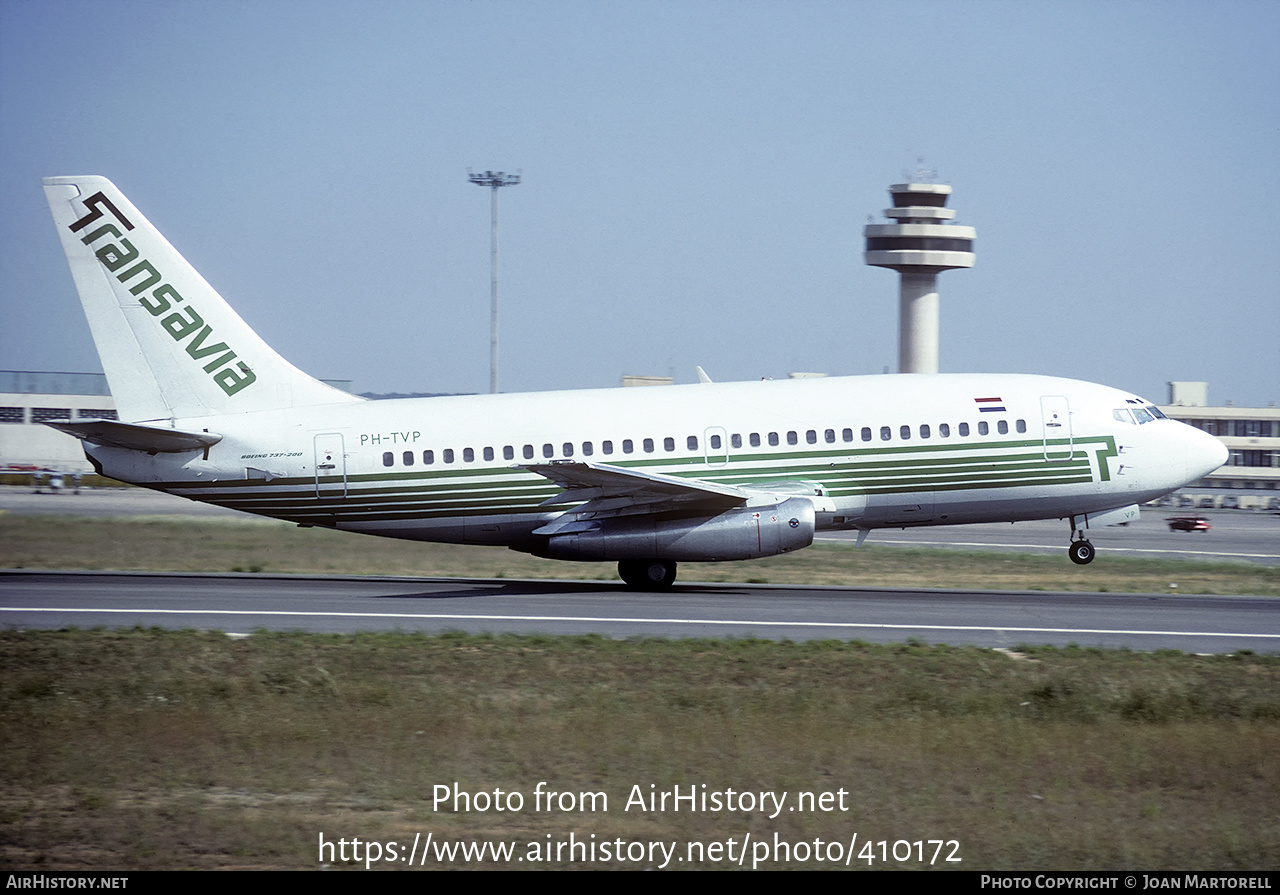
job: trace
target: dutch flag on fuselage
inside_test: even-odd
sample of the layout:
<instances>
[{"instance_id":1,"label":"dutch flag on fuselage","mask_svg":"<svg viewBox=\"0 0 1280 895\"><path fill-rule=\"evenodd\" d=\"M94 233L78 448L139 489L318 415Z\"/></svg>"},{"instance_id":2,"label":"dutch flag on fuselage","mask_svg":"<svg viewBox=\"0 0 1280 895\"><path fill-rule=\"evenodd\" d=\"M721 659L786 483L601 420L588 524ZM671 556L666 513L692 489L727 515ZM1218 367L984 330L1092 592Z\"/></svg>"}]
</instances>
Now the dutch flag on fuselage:
<instances>
[{"instance_id":1,"label":"dutch flag on fuselage","mask_svg":"<svg viewBox=\"0 0 1280 895\"><path fill-rule=\"evenodd\" d=\"M1001 397L981 397L974 399L980 412L1007 412Z\"/></svg>"}]
</instances>

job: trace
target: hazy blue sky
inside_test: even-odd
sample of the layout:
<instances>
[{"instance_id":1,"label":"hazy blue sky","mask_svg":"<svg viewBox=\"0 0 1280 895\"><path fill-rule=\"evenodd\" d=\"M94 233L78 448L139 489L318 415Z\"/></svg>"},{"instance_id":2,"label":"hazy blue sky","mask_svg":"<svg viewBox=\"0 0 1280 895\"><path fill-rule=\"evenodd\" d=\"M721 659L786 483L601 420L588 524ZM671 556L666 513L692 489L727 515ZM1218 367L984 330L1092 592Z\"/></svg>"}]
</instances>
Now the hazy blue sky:
<instances>
[{"instance_id":1,"label":"hazy blue sky","mask_svg":"<svg viewBox=\"0 0 1280 895\"><path fill-rule=\"evenodd\" d=\"M41 190L42 175L95 173L110 177L266 339L303 370L375 391L484 391L488 389L489 193L467 182L467 168L523 172L524 183L500 192L503 390L613 386L626 371L694 380L697 363L719 380L783 376L790 370L875 374L897 365L897 274L862 264L862 227L889 205L886 187L917 167L917 157L953 188L958 221L978 228L976 268L942 274L942 371L1040 372L1106 382L1164 401L1168 379L1209 380L1211 401L1255 405L1280 400L1280 3L1270 0L1211 2L535 2L0 0L0 368L85 371L100 369Z\"/></svg>"}]
</instances>

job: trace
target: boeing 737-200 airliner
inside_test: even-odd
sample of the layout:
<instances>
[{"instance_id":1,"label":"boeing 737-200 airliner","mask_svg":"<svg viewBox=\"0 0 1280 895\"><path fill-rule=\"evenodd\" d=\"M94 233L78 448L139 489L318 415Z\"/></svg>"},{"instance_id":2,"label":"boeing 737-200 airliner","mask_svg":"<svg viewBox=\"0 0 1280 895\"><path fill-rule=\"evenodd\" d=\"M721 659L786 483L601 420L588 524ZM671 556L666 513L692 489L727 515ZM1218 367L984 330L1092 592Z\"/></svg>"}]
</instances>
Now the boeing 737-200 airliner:
<instances>
[{"instance_id":1,"label":"boeing 737-200 airliner","mask_svg":"<svg viewBox=\"0 0 1280 895\"><path fill-rule=\"evenodd\" d=\"M670 587L679 561L750 560L810 546L816 532L878 528L1058 518L1069 521L1071 559L1082 564L1094 558L1087 530L1136 518L1138 505L1200 478L1226 461L1226 449L1216 438L1162 415L1149 401L1111 387L1036 375L910 374L371 401L347 394L304 374L271 349L112 184L100 176L48 177L44 188L120 417L55 421L50 424L83 440L86 454L100 474L162 491L304 525L416 540L495 545L558 559L617 561L620 575L632 588Z\"/></svg>"}]
</instances>

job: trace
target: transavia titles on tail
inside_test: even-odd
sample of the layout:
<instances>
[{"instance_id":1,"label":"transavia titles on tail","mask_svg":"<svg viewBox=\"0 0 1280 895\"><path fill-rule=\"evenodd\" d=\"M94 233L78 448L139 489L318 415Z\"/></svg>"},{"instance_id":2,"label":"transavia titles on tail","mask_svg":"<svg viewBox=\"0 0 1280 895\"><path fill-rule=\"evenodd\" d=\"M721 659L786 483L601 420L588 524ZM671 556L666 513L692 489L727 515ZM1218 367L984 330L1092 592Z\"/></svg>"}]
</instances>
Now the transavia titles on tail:
<instances>
[{"instance_id":1,"label":"transavia titles on tail","mask_svg":"<svg viewBox=\"0 0 1280 895\"><path fill-rule=\"evenodd\" d=\"M626 584L651 590L671 586L679 561L744 560L795 551L811 544L816 532L878 528L1057 518L1067 519L1071 558L1079 564L1093 560L1087 529L1137 518L1137 506L1201 477L1226 462L1226 450L1217 439L1163 415L1147 400L1104 385L1033 375L891 375L369 401L333 388L298 370L267 345L109 180L98 176L48 177L44 187L118 410L119 420L54 421L50 424L83 440L87 456L102 475L181 496L306 525L414 540L502 546L557 559L615 561Z\"/></svg>"}]
</instances>

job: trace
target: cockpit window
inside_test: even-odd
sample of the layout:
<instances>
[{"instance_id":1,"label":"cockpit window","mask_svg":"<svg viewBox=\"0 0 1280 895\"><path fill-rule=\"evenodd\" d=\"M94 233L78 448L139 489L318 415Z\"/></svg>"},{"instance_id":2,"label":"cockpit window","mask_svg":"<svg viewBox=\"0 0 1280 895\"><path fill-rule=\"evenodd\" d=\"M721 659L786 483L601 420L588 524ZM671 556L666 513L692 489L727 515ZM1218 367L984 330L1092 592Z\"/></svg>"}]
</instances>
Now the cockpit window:
<instances>
[{"instance_id":1,"label":"cockpit window","mask_svg":"<svg viewBox=\"0 0 1280 895\"><path fill-rule=\"evenodd\" d=\"M1116 420L1121 422L1140 425L1166 418L1154 405L1146 404L1131 400L1127 402L1136 406L1131 407L1113 409L1113 416Z\"/></svg>"}]
</instances>

